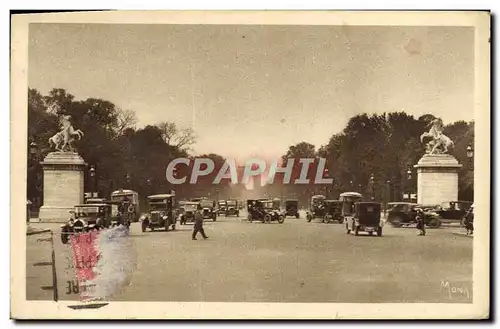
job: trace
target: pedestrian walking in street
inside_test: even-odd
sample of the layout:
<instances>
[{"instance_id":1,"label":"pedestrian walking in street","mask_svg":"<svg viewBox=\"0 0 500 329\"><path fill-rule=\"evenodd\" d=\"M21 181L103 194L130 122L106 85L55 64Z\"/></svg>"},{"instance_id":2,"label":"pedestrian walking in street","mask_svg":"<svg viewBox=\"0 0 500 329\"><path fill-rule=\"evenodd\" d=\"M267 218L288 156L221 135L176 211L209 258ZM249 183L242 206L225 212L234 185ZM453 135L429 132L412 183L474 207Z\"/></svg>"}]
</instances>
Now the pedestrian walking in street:
<instances>
[{"instance_id":1,"label":"pedestrian walking in street","mask_svg":"<svg viewBox=\"0 0 500 329\"><path fill-rule=\"evenodd\" d=\"M425 236L426 232L425 226L424 213L422 209L418 208L417 209L417 213L416 217L417 225L418 235Z\"/></svg>"},{"instance_id":2,"label":"pedestrian walking in street","mask_svg":"<svg viewBox=\"0 0 500 329\"><path fill-rule=\"evenodd\" d=\"M195 213L195 217L193 233L192 234L192 240L197 240L196 237L196 236L199 231L204 239L205 239L209 238L208 237L205 233L203 226L203 215L202 217L200 206Z\"/></svg>"}]
</instances>

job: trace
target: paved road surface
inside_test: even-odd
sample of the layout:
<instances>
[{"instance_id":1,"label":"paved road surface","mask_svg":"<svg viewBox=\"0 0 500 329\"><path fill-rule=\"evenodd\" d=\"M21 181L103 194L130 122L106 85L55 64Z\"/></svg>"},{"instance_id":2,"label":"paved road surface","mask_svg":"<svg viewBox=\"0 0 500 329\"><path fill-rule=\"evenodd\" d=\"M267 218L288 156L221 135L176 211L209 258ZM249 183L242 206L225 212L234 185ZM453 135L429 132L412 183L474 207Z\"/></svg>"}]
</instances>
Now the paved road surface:
<instances>
[{"instance_id":1,"label":"paved road surface","mask_svg":"<svg viewBox=\"0 0 500 329\"><path fill-rule=\"evenodd\" d=\"M205 301L228 302L340 302L344 303L367 302L472 302L472 238L454 235L451 229L430 229L425 237L417 236L415 229L393 228L385 226L384 237L347 235L341 224L324 224L319 221L307 223L305 219L288 218L284 224L249 223L241 217L220 217L216 223L208 222L204 225L210 240L191 241L192 225L181 226L174 232L159 231L142 233L138 223L133 223L131 232L137 254L137 268L132 276L130 285L112 299L123 301ZM50 259L49 244L35 241L41 236L32 236L28 238L27 260L27 299L51 299L51 292L39 288L51 284L50 267L32 267L33 262ZM66 295L66 282L72 278L73 271L64 267L71 262L69 247L62 245L57 237L56 246L60 299L76 299L76 295ZM33 227L59 227L53 224L32 224Z\"/></svg>"}]
</instances>

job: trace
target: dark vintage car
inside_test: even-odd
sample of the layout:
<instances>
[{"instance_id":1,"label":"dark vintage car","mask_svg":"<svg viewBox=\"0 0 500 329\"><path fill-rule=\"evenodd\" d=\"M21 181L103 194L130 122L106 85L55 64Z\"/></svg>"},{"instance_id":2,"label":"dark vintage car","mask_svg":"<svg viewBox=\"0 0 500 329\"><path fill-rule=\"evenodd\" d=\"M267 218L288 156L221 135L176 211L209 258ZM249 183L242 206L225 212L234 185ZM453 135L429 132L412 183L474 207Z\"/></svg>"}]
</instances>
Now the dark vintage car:
<instances>
[{"instance_id":1,"label":"dark vintage car","mask_svg":"<svg viewBox=\"0 0 500 329\"><path fill-rule=\"evenodd\" d=\"M380 203L372 202L356 202L354 205L354 212L352 215L345 218L346 232L348 235L351 231L358 235L360 231L368 232L371 236L375 231L378 236L382 236L383 224L381 217L381 209L382 207Z\"/></svg>"},{"instance_id":2,"label":"dark vintage car","mask_svg":"<svg viewBox=\"0 0 500 329\"><path fill-rule=\"evenodd\" d=\"M391 203L388 203L387 220L388 223L395 227L416 227L417 223L416 217L418 207L424 211L424 219L425 225L434 228L440 227L442 223L440 219L438 214L435 212L434 207L429 206L425 206L414 203L404 202L395 202Z\"/></svg>"},{"instance_id":3,"label":"dark vintage car","mask_svg":"<svg viewBox=\"0 0 500 329\"><path fill-rule=\"evenodd\" d=\"M183 225L189 222L194 222L195 218L195 213L199 206L199 203L195 202L184 202L180 205L179 210L179 214L178 216L180 224Z\"/></svg>"},{"instance_id":4,"label":"dark vintage car","mask_svg":"<svg viewBox=\"0 0 500 329\"><path fill-rule=\"evenodd\" d=\"M217 215L219 216L226 213L227 202L224 200L219 200L218 203L217 211Z\"/></svg>"},{"instance_id":5,"label":"dark vintage car","mask_svg":"<svg viewBox=\"0 0 500 329\"><path fill-rule=\"evenodd\" d=\"M282 224L285 219L284 213L283 213L278 209L276 209L275 204L272 200L248 200L248 208L249 210L248 215L248 219L250 222L255 221L261 221L264 223L270 223L276 221Z\"/></svg>"},{"instance_id":6,"label":"dark vintage car","mask_svg":"<svg viewBox=\"0 0 500 329\"><path fill-rule=\"evenodd\" d=\"M286 200L285 201L285 216L293 216L297 218L300 218L299 213L298 200L296 199L288 199Z\"/></svg>"},{"instance_id":7,"label":"dark vintage car","mask_svg":"<svg viewBox=\"0 0 500 329\"><path fill-rule=\"evenodd\" d=\"M217 219L217 213L216 206L215 208L216 202L213 200L206 199L202 199L198 202L201 208L202 214L203 219L211 219L215 222Z\"/></svg>"},{"instance_id":8,"label":"dark vintage car","mask_svg":"<svg viewBox=\"0 0 500 329\"><path fill-rule=\"evenodd\" d=\"M325 211L325 206L324 202L326 198L324 195L315 195L311 197L309 210L307 211L306 218L308 222L311 222L313 219L318 218L324 219Z\"/></svg>"},{"instance_id":9,"label":"dark vintage car","mask_svg":"<svg viewBox=\"0 0 500 329\"><path fill-rule=\"evenodd\" d=\"M175 231L176 218L175 199L175 195L171 194L160 194L156 195L152 195L147 197L148 200L149 212L141 217L141 224L142 232L145 232L148 227L152 232L157 228L164 228L167 232L170 228Z\"/></svg>"},{"instance_id":10,"label":"dark vintage car","mask_svg":"<svg viewBox=\"0 0 500 329\"><path fill-rule=\"evenodd\" d=\"M471 207L473 202L465 201L451 201L449 202L445 202L436 207L435 211L439 216L442 222L449 222L456 221L460 222Z\"/></svg>"},{"instance_id":11,"label":"dark vintage car","mask_svg":"<svg viewBox=\"0 0 500 329\"><path fill-rule=\"evenodd\" d=\"M387 216L386 221L395 227L401 227L407 224L416 224L417 209L420 206L416 203L402 202L393 202L387 204Z\"/></svg>"},{"instance_id":12,"label":"dark vintage car","mask_svg":"<svg viewBox=\"0 0 500 329\"><path fill-rule=\"evenodd\" d=\"M239 217L239 212L238 201L234 199L230 199L226 201L226 205L225 214L226 217L231 216L235 216Z\"/></svg>"},{"instance_id":13,"label":"dark vintage car","mask_svg":"<svg viewBox=\"0 0 500 329\"><path fill-rule=\"evenodd\" d=\"M263 220L265 213L263 204L263 200L258 200L248 199L247 202L247 207L248 219L251 223L254 220Z\"/></svg>"},{"instance_id":14,"label":"dark vintage car","mask_svg":"<svg viewBox=\"0 0 500 329\"><path fill-rule=\"evenodd\" d=\"M325 211L324 222L329 223L336 221L339 223L343 223L342 210L342 201L338 200L325 200Z\"/></svg>"},{"instance_id":15,"label":"dark vintage car","mask_svg":"<svg viewBox=\"0 0 500 329\"><path fill-rule=\"evenodd\" d=\"M97 203L95 204L89 204L75 205L73 210L70 211L72 216L67 223L61 226L61 242L64 244L68 243L69 237L73 234L77 234L91 231L92 230L109 228L112 224L113 219L118 213L118 206L106 203Z\"/></svg>"}]
</instances>

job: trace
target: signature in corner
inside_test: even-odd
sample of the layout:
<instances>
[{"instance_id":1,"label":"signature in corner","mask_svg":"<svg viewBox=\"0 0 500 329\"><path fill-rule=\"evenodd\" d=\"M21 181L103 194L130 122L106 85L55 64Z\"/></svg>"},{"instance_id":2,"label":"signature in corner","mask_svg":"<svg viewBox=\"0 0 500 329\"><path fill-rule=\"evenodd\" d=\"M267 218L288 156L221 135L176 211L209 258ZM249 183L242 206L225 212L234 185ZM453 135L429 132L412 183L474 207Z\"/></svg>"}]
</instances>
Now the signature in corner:
<instances>
[{"instance_id":1,"label":"signature in corner","mask_svg":"<svg viewBox=\"0 0 500 329\"><path fill-rule=\"evenodd\" d=\"M441 280L441 290L445 289L444 290L448 295L450 299L453 299L453 296L460 295L465 296L470 299L470 293L468 288L466 287L461 287L450 285L450 282L447 280Z\"/></svg>"}]
</instances>

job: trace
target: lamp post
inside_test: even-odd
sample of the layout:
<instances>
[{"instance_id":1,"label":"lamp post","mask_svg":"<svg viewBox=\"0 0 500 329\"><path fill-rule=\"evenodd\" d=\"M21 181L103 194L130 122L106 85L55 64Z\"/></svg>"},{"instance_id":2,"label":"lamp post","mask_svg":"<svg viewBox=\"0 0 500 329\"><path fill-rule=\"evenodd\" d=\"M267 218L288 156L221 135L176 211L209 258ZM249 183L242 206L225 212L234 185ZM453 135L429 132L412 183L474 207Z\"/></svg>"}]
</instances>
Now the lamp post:
<instances>
[{"instance_id":1,"label":"lamp post","mask_svg":"<svg viewBox=\"0 0 500 329\"><path fill-rule=\"evenodd\" d=\"M385 202L385 208L384 206L385 213L387 212L388 204L390 200L390 187L391 181L387 179L386 184Z\"/></svg>"},{"instance_id":2,"label":"lamp post","mask_svg":"<svg viewBox=\"0 0 500 329\"><path fill-rule=\"evenodd\" d=\"M412 194L412 186L411 182L412 178L412 172L410 168L409 167L407 171L408 189L408 201L411 202L412 200L411 196Z\"/></svg>"},{"instance_id":3,"label":"lamp post","mask_svg":"<svg viewBox=\"0 0 500 329\"><path fill-rule=\"evenodd\" d=\"M96 170L94 165L91 165L89 172L90 172L91 182L91 193L92 197L97 197L97 190L96 185L97 187L96 178Z\"/></svg>"},{"instance_id":4,"label":"lamp post","mask_svg":"<svg viewBox=\"0 0 500 329\"><path fill-rule=\"evenodd\" d=\"M474 150L472 146L470 145L468 145L466 151L466 155L469 160L469 166L470 170L474 170Z\"/></svg>"},{"instance_id":5,"label":"lamp post","mask_svg":"<svg viewBox=\"0 0 500 329\"><path fill-rule=\"evenodd\" d=\"M36 207L38 204L39 180L39 174L37 169L38 151L38 145L33 140L29 145L29 151L30 157L28 166L31 167L31 170L33 181L29 183L34 184L31 188L31 196L32 200L27 199L26 206L27 223L29 228L29 226L32 208Z\"/></svg>"},{"instance_id":6,"label":"lamp post","mask_svg":"<svg viewBox=\"0 0 500 329\"><path fill-rule=\"evenodd\" d=\"M371 194L371 200L374 201L375 199L375 180L373 172L370 177Z\"/></svg>"}]
</instances>

